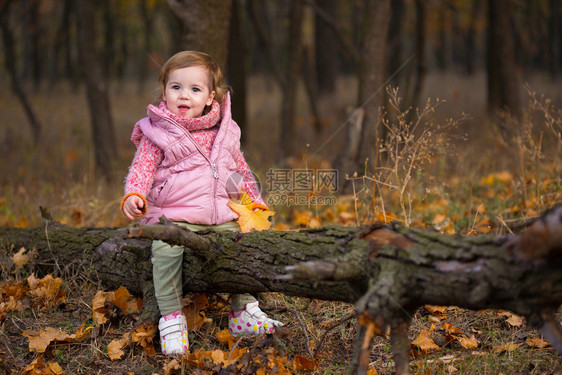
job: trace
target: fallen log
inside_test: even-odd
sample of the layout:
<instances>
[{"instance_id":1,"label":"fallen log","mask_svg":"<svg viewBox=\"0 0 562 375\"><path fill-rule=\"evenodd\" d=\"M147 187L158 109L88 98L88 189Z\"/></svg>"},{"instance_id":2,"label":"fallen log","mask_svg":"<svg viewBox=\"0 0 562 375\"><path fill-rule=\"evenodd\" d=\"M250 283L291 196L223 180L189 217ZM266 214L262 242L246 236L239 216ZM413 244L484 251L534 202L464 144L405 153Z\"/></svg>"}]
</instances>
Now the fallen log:
<instances>
[{"instance_id":1,"label":"fallen log","mask_svg":"<svg viewBox=\"0 0 562 375\"><path fill-rule=\"evenodd\" d=\"M391 328L391 344L398 374L408 374L408 326L416 309L426 304L456 306L471 309L502 308L526 317L529 325L538 328L549 342L562 354L562 330L554 315L562 302L562 206L556 206L540 217L521 234L503 237L487 235L475 236L455 236L420 229L378 224L366 227L328 226L296 232L288 231L265 231L246 234L208 231L192 233L166 221L161 225L144 226L136 225L125 228L72 228L47 219L43 227L33 228L0 227L0 245L8 254L22 247L35 250L38 255L36 264L42 272L57 272L62 275L75 272L91 272L108 288L126 287L131 293L145 296L145 317L157 315L152 294L152 275L150 259L150 239L159 239L186 247L183 266L183 290L195 292L257 293L274 291L297 296L354 303L362 325L358 332L354 357L349 369L350 373L365 373L368 368L368 354L372 337Z\"/></svg>"}]
</instances>

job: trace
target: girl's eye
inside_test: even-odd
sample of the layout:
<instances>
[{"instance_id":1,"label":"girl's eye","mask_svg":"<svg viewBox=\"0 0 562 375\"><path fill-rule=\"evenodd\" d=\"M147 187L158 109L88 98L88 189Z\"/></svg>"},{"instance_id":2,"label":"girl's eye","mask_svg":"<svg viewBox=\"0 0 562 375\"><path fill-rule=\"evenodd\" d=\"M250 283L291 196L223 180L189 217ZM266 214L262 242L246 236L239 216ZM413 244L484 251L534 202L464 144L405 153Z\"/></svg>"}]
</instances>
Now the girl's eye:
<instances>
[{"instance_id":1,"label":"girl's eye","mask_svg":"<svg viewBox=\"0 0 562 375\"><path fill-rule=\"evenodd\" d=\"M172 85L171 89L172 88L174 90L179 90L180 88L180 86L178 85Z\"/></svg>"},{"instance_id":2,"label":"girl's eye","mask_svg":"<svg viewBox=\"0 0 562 375\"><path fill-rule=\"evenodd\" d=\"M199 88L195 87L191 89L193 90L191 91L195 92L199 92L201 90Z\"/></svg>"}]
</instances>

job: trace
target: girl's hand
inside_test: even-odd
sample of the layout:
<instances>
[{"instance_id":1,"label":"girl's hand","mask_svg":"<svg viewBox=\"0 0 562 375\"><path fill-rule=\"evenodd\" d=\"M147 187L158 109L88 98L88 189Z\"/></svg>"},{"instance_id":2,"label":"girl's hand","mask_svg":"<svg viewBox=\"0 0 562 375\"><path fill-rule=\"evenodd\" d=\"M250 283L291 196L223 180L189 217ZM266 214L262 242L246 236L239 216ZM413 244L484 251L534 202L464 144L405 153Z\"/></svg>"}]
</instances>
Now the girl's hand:
<instances>
[{"instance_id":1,"label":"girl's hand","mask_svg":"<svg viewBox=\"0 0 562 375\"><path fill-rule=\"evenodd\" d=\"M123 212L125 213L126 217L132 220L136 217L144 216L143 215L145 211L144 203L143 199L136 195L130 195L125 201L123 205Z\"/></svg>"}]
</instances>

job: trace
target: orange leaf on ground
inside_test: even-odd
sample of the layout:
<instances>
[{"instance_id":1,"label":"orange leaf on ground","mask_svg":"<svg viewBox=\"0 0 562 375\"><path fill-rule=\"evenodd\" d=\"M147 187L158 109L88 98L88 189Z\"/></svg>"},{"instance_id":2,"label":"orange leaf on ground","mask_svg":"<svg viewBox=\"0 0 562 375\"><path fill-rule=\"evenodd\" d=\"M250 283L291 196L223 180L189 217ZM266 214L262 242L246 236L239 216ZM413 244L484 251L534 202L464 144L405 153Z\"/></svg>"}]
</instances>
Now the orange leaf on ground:
<instances>
[{"instance_id":1,"label":"orange leaf on ground","mask_svg":"<svg viewBox=\"0 0 562 375\"><path fill-rule=\"evenodd\" d=\"M444 322L443 325L442 329L449 334L453 335L457 335L464 334L464 331L461 330L451 324Z\"/></svg>"},{"instance_id":2,"label":"orange leaf on ground","mask_svg":"<svg viewBox=\"0 0 562 375\"><path fill-rule=\"evenodd\" d=\"M143 348L143 352L147 355L152 356L156 354L153 342L153 337L157 329L157 325L145 323L138 327L134 329L131 335L132 342L139 344Z\"/></svg>"},{"instance_id":3,"label":"orange leaf on ground","mask_svg":"<svg viewBox=\"0 0 562 375\"><path fill-rule=\"evenodd\" d=\"M500 353L506 351L512 351L520 347L522 345L520 344L516 344L512 342L507 344L499 346L494 346L493 350L495 351L493 352Z\"/></svg>"},{"instance_id":4,"label":"orange leaf on ground","mask_svg":"<svg viewBox=\"0 0 562 375\"><path fill-rule=\"evenodd\" d=\"M23 254L27 251L26 250L23 246L17 253L12 256L12 260L16 265L19 268L21 268L29 261L30 257L28 254Z\"/></svg>"},{"instance_id":5,"label":"orange leaf on ground","mask_svg":"<svg viewBox=\"0 0 562 375\"><path fill-rule=\"evenodd\" d=\"M421 351L427 352L433 350L437 350L441 348L429 337L429 335L430 331L423 330L419 335L411 344L418 347Z\"/></svg>"},{"instance_id":6,"label":"orange leaf on ground","mask_svg":"<svg viewBox=\"0 0 562 375\"><path fill-rule=\"evenodd\" d=\"M222 344L228 344L230 349L233 346L236 340L231 334L226 327L224 329L216 333L215 336Z\"/></svg>"},{"instance_id":7,"label":"orange leaf on ground","mask_svg":"<svg viewBox=\"0 0 562 375\"><path fill-rule=\"evenodd\" d=\"M75 334L70 334L51 327L48 327L38 332L33 330L24 330L21 335L29 339L29 351L35 350L40 353L44 352L51 342L56 341L66 341L68 342L81 339L89 335L85 332L90 328L84 330L82 325L76 332Z\"/></svg>"},{"instance_id":8,"label":"orange leaf on ground","mask_svg":"<svg viewBox=\"0 0 562 375\"><path fill-rule=\"evenodd\" d=\"M107 313L108 309L106 306L106 302L114 305L121 309L124 314L129 314L139 312L142 307L142 300L139 298L131 296L127 289L122 286L115 291L108 292L98 291L94 297L92 303L92 309L93 319L97 325L103 324L108 320L105 314Z\"/></svg>"},{"instance_id":9,"label":"orange leaf on ground","mask_svg":"<svg viewBox=\"0 0 562 375\"><path fill-rule=\"evenodd\" d=\"M249 200L249 195L243 190L242 190L240 199L236 201L232 200L226 204L239 215L237 221L241 228L241 232L246 233L250 232L254 230L260 231L270 229L271 223L268 219L269 217L275 215L274 211L261 209L264 207Z\"/></svg>"},{"instance_id":10,"label":"orange leaf on ground","mask_svg":"<svg viewBox=\"0 0 562 375\"><path fill-rule=\"evenodd\" d=\"M50 273L41 279L36 279L33 274L26 278L30 289L29 293L35 302L46 307L66 300L67 298L65 293L60 287L63 281L62 278L54 278Z\"/></svg>"},{"instance_id":11,"label":"orange leaf on ground","mask_svg":"<svg viewBox=\"0 0 562 375\"><path fill-rule=\"evenodd\" d=\"M447 309L447 306L426 305L425 305L424 304L424 308L429 312L434 315L438 316L443 314Z\"/></svg>"},{"instance_id":12,"label":"orange leaf on ground","mask_svg":"<svg viewBox=\"0 0 562 375\"><path fill-rule=\"evenodd\" d=\"M499 316L507 317L508 319L505 321L512 326L517 327L523 326L524 318L509 311L499 310L498 313Z\"/></svg>"},{"instance_id":13,"label":"orange leaf on ground","mask_svg":"<svg viewBox=\"0 0 562 375\"><path fill-rule=\"evenodd\" d=\"M309 371L313 370L317 367L317 363L314 361L299 355L295 355L293 363L294 365L294 370L301 371Z\"/></svg>"},{"instance_id":14,"label":"orange leaf on ground","mask_svg":"<svg viewBox=\"0 0 562 375\"><path fill-rule=\"evenodd\" d=\"M543 339L537 338L527 338L525 342L526 342L527 345L538 348L544 348L550 346L550 343L547 341Z\"/></svg>"},{"instance_id":15,"label":"orange leaf on ground","mask_svg":"<svg viewBox=\"0 0 562 375\"><path fill-rule=\"evenodd\" d=\"M121 339L111 341L108 345L107 350L107 354L112 361L116 360L121 359L124 354L123 348L128 346L131 342L131 333L128 332L123 335Z\"/></svg>"},{"instance_id":16,"label":"orange leaf on ground","mask_svg":"<svg viewBox=\"0 0 562 375\"><path fill-rule=\"evenodd\" d=\"M58 363L48 362L50 363L45 363L42 356L39 356L30 363L21 373L21 375L63 375L64 372Z\"/></svg>"},{"instance_id":17,"label":"orange leaf on ground","mask_svg":"<svg viewBox=\"0 0 562 375\"><path fill-rule=\"evenodd\" d=\"M474 333L470 338L464 337L459 337L457 338L461 346L467 349L474 349L478 348L478 343L476 339Z\"/></svg>"},{"instance_id":18,"label":"orange leaf on ground","mask_svg":"<svg viewBox=\"0 0 562 375\"><path fill-rule=\"evenodd\" d=\"M106 297L106 293L102 291L98 291L94 297L92 301L92 318L96 325L102 325L108 320L105 314L107 312L107 308L105 307Z\"/></svg>"}]
</instances>

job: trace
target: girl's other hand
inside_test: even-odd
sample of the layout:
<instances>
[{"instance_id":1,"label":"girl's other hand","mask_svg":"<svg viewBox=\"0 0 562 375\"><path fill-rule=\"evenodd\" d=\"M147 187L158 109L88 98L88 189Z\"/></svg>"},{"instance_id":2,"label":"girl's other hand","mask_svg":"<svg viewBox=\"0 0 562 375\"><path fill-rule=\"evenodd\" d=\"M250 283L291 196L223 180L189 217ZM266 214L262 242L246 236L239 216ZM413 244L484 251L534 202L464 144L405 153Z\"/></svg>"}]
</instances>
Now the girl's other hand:
<instances>
[{"instance_id":1,"label":"girl's other hand","mask_svg":"<svg viewBox=\"0 0 562 375\"><path fill-rule=\"evenodd\" d=\"M125 201L123 205L123 212L125 213L126 217L132 220L136 217L144 216L143 215L145 211L144 203L143 199L136 195L130 195Z\"/></svg>"}]
</instances>

